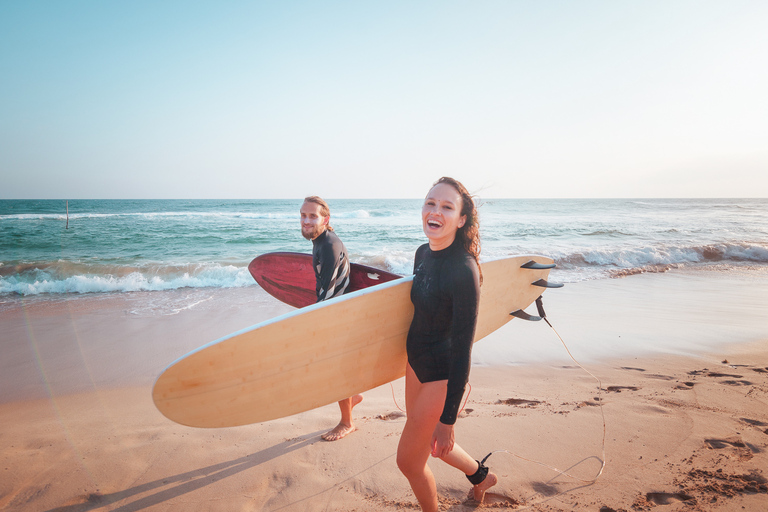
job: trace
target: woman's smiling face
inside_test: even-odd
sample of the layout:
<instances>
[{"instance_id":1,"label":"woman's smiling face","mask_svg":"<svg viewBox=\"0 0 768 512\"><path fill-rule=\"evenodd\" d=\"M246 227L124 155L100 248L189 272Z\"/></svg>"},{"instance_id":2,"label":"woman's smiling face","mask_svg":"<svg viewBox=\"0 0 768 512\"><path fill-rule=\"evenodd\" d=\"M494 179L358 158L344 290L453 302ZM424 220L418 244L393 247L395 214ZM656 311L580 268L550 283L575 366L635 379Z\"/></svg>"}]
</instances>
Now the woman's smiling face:
<instances>
[{"instance_id":1,"label":"woman's smiling face","mask_svg":"<svg viewBox=\"0 0 768 512\"><path fill-rule=\"evenodd\" d=\"M429 240L430 248L434 250L441 250L451 245L456 237L457 230L463 226L466 221L466 215L460 215L463 204L459 192L451 185L444 183L439 183L432 188L425 199L422 211L423 230Z\"/></svg>"}]
</instances>

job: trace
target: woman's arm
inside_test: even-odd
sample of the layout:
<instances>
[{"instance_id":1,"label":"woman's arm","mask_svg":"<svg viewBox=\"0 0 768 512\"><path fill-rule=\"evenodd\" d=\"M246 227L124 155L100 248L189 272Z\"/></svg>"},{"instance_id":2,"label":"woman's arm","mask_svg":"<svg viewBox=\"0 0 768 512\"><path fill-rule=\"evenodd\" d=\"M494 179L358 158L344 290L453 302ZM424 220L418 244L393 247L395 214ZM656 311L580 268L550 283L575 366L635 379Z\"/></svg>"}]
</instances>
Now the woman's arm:
<instances>
[{"instance_id":1,"label":"woman's arm","mask_svg":"<svg viewBox=\"0 0 768 512\"><path fill-rule=\"evenodd\" d=\"M442 424L451 425L455 423L470 371L471 353L478 313L480 292L479 279L479 271L476 263L472 257L468 256L463 265L458 265L451 271L452 279L451 285L452 303L451 352L451 359L445 405L440 420Z\"/></svg>"}]
</instances>

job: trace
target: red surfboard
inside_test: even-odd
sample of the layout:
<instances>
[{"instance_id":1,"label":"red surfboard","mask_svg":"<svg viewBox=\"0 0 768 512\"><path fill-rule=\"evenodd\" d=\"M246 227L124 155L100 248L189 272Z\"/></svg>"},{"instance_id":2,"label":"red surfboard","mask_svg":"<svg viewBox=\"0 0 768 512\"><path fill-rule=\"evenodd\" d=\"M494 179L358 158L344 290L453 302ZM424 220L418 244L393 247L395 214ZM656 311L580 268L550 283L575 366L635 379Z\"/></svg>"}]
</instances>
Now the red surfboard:
<instances>
[{"instance_id":1,"label":"red surfboard","mask_svg":"<svg viewBox=\"0 0 768 512\"><path fill-rule=\"evenodd\" d=\"M312 256L308 254L287 252L275 252L261 255L252 260L248 267L251 274L260 286L272 296L285 303L298 308L317 303L315 274L312 265ZM375 268L363 265L352 263L350 271L350 292L362 289L397 279L401 276Z\"/></svg>"}]
</instances>

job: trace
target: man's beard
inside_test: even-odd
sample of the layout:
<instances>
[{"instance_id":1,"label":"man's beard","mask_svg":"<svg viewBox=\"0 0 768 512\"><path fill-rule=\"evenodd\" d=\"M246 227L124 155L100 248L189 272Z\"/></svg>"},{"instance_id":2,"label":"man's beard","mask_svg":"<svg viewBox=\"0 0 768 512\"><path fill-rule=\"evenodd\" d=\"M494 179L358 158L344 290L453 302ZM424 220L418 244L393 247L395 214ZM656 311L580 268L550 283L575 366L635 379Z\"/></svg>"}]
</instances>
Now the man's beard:
<instances>
[{"instance_id":1,"label":"man's beard","mask_svg":"<svg viewBox=\"0 0 768 512\"><path fill-rule=\"evenodd\" d=\"M321 234L322 234L322 230L320 226L314 226L311 230L307 231L302 226L302 234L306 239L311 241Z\"/></svg>"}]
</instances>

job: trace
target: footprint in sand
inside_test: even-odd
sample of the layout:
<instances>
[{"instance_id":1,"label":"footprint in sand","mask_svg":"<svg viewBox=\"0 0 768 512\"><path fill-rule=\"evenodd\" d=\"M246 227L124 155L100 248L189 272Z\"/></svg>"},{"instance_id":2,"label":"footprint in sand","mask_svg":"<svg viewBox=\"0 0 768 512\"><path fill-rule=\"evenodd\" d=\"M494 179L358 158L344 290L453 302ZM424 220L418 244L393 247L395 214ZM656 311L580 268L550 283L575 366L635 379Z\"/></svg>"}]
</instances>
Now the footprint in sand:
<instances>
[{"instance_id":1,"label":"footprint in sand","mask_svg":"<svg viewBox=\"0 0 768 512\"><path fill-rule=\"evenodd\" d=\"M473 508L483 508L487 507L492 508L506 508L510 507L515 508L519 506L520 502L513 498L490 492L486 492L482 504L475 501L472 490L470 490L467 496L467 498L464 504L472 507Z\"/></svg>"},{"instance_id":2,"label":"footprint in sand","mask_svg":"<svg viewBox=\"0 0 768 512\"><path fill-rule=\"evenodd\" d=\"M689 375L698 376L705 376L717 378L721 377L742 378L742 375L730 374L723 373L714 371L705 368L701 370L695 370L687 372Z\"/></svg>"},{"instance_id":3,"label":"footprint in sand","mask_svg":"<svg viewBox=\"0 0 768 512\"><path fill-rule=\"evenodd\" d=\"M664 375L658 374L650 374L646 376L646 377L654 379L671 381L670 380L675 380L675 377L671 376Z\"/></svg>"},{"instance_id":4,"label":"footprint in sand","mask_svg":"<svg viewBox=\"0 0 768 512\"><path fill-rule=\"evenodd\" d=\"M725 380L720 382L723 384L738 386L748 386L754 384L751 382L743 379L742 375L722 373L709 371L707 368L702 370L695 370L687 373L690 375L696 375L694 376L703 375L708 377L719 378L729 378L729 380Z\"/></svg>"},{"instance_id":5,"label":"footprint in sand","mask_svg":"<svg viewBox=\"0 0 768 512\"><path fill-rule=\"evenodd\" d=\"M738 436L734 436L729 438L721 439L713 438L705 439L705 444L708 448L717 450L730 449L732 454L736 455L739 459L744 461L752 459L755 453L761 452L762 450L753 445L746 443Z\"/></svg>"},{"instance_id":6,"label":"footprint in sand","mask_svg":"<svg viewBox=\"0 0 768 512\"><path fill-rule=\"evenodd\" d=\"M530 407L534 407L537 405L541 404L541 402L536 400L519 399L513 398L508 398L510 399L500 400L499 403L507 405L519 406Z\"/></svg>"},{"instance_id":7,"label":"footprint in sand","mask_svg":"<svg viewBox=\"0 0 768 512\"><path fill-rule=\"evenodd\" d=\"M649 374L645 377L656 379L665 380L673 380L675 377L665 375L657 374ZM621 367L621 369L641 372L645 372L646 370L642 368L628 367ZM688 373L693 374L693 371Z\"/></svg>"},{"instance_id":8,"label":"footprint in sand","mask_svg":"<svg viewBox=\"0 0 768 512\"><path fill-rule=\"evenodd\" d=\"M742 421L750 425L759 427L768 426L768 423L759 420L755 420L746 418L740 418L741 420Z\"/></svg>"},{"instance_id":9,"label":"footprint in sand","mask_svg":"<svg viewBox=\"0 0 768 512\"><path fill-rule=\"evenodd\" d=\"M387 421L405 417L405 414L401 412L397 411L393 412L392 412L385 415L383 414L376 416L376 419L384 420Z\"/></svg>"},{"instance_id":10,"label":"footprint in sand","mask_svg":"<svg viewBox=\"0 0 768 512\"><path fill-rule=\"evenodd\" d=\"M641 388L633 386L632 386L608 386L605 391L611 392L615 392L619 393L623 390L637 391Z\"/></svg>"},{"instance_id":11,"label":"footprint in sand","mask_svg":"<svg viewBox=\"0 0 768 512\"><path fill-rule=\"evenodd\" d=\"M720 469L713 471L698 469L694 469L689 472L690 479L689 482L695 484L691 490L699 491L714 497L710 501L714 502L719 497L732 497L743 494L768 494L768 480L757 470L750 470L750 472L745 474L729 474Z\"/></svg>"},{"instance_id":12,"label":"footprint in sand","mask_svg":"<svg viewBox=\"0 0 768 512\"><path fill-rule=\"evenodd\" d=\"M714 449L721 449L729 447L746 448L746 445L740 437L731 437L726 439L716 439L712 438L708 439L705 439L705 443L709 448Z\"/></svg>"},{"instance_id":13,"label":"footprint in sand","mask_svg":"<svg viewBox=\"0 0 768 512\"><path fill-rule=\"evenodd\" d=\"M672 493L655 492L651 493L647 493L646 496L647 501L656 505L666 505L678 502L685 502L693 500L695 499L693 497L682 493Z\"/></svg>"},{"instance_id":14,"label":"footprint in sand","mask_svg":"<svg viewBox=\"0 0 768 512\"><path fill-rule=\"evenodd\" d=\"M736 386L748 386L753 384L752 382L745 380L725 380L720 383L724 384Z\"/></svg>"}]
</instances>

